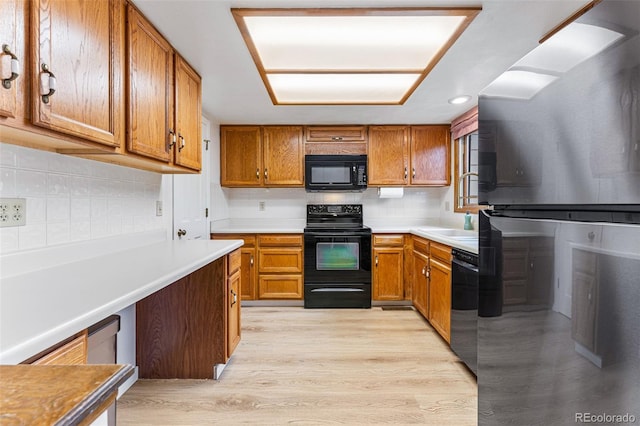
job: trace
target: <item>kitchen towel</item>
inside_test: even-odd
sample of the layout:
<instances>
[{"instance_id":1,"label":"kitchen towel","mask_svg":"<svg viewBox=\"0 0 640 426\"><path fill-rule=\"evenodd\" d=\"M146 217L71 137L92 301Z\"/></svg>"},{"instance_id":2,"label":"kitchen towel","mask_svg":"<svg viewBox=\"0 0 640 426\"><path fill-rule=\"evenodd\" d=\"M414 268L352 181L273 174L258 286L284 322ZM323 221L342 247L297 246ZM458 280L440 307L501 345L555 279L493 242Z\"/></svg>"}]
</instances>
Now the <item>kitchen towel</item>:
<instances>
[{"instance_id":1,"label":"kitchen towel","mask_svg":"<svg viewBox=\"0 0 640 426\"><path fill-rule=\"evenodd\" d=\"M379 198L402 198L403 196L403 187L381 187L379 188L378 189L378 194Z\"/></svg>"}]
</instances>

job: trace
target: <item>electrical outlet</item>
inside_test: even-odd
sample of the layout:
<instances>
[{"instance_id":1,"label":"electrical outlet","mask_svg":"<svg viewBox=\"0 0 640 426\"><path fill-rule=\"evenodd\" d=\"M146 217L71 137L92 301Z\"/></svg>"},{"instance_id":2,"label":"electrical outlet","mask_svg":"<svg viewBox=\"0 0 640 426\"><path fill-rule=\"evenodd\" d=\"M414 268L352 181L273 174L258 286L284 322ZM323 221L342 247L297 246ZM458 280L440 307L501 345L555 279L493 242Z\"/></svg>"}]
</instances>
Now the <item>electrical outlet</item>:
<instances>
[{"instance_id":1,"label":"electrical outlet","mask_svg":"<svg viewBox=\"0 0 640 426\"><path fill-rule=\"evenodd\" d=\"M156 203L156 216L162 216L163 214L163 204L161 200L157 200Z\"/></svg>"},{"instance_id":2,"label":"electrical outlet","mask_svg":"<svg viewBox=\"0 0 640 426\"><path fill-rule=\"evenodd\" d=\"M26 199L22 198L0 198L0 227L9 227L22 226L26 225Z\"/></svg>"},{"instance_id":3,"label":"electrical outlet","mask_svg":"<svg viewBox=\"0 0 640 426\"><path fill-rule=\"evenodd\" d=\"M259 201L259 211L265 211L265 201Z\"/></svg>"}]
</instances>

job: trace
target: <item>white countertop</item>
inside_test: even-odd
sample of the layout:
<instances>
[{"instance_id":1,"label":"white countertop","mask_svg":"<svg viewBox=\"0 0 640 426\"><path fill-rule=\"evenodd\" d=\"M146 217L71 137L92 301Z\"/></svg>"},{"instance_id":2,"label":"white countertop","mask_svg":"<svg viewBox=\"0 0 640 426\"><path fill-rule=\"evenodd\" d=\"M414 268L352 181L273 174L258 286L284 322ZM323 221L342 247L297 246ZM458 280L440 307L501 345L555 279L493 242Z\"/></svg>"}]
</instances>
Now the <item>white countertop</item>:
<instances>
[{"instance_id":1,"label":"white countertop","mask_svg":"<svg viewBox=\"0 0 640 426\"><path fill-rule=\"evenodd\" d=\"M451 229L450 227L440 226L435 221L421 220L392 220L374 219L365 221L364 225L368 226L372 229L372 233L398 233L413 234L454 247L477 254L478 250L477 241L461 240L433 232L438 230ZM299 219L228 219L211 222L211 233L303 233L305 225L305 220ZM468 231L468 235L478 236L477 231Z\"/></svg>"},{"instance_id":2,"label":"white countertop","mask_svg":"<svg viewBox=\"0 0 640 426\"><path fill-rule=\"evenodd\" d=\"M42 269L26 268L23 273L14 269L9 275L1 271L0 300L0 364L16 364L28 358L159 290L241 246L242 240L181 240L158 242L108 253L100 253L92 257L86 256L79 260L56 261L56 264L45 264Z\"/></svg>"}]
</instances>

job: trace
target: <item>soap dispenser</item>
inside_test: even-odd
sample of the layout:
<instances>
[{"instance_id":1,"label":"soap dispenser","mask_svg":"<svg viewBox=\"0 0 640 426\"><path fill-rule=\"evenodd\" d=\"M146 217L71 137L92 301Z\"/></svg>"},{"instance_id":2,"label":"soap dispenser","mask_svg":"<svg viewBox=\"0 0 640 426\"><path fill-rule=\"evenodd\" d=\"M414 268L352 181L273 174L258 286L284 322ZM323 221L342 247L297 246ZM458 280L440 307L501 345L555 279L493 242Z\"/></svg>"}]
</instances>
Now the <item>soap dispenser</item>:
<instances>
[{"instance_id":1,"label":"soap dispenser","mask_svg":"<svg viewBox=\"0 0 640 426\"><path fill-rule=\"evenodd\" d=\"M472 222L471 223L472 218L469 212L467 211L465 216L464 229L465 230L471 230L473 229Z\"/></svg>"}]
</instances>

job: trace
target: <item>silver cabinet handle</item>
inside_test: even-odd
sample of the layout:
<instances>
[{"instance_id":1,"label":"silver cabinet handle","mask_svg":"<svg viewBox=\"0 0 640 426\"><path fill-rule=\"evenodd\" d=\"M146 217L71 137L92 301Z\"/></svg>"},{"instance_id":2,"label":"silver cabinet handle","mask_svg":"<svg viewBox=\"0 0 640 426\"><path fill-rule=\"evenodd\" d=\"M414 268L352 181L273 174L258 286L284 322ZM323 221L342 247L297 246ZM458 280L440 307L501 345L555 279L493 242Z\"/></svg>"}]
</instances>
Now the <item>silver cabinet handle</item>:
<instances>
[{"instance_id":1,"label":"silver cabinet handle","mask_svg":"<svg viewBox=\"0 0 640 426\"><path fill-rule=\"evenodd\" d=\"M377 267L379 262L378 257L378 255L376 255L375 258L375 266Z\"/></svg>"},{"instance_id":2,"label":"silver cabinet handle","mask_svg":"<svg viewBox=\"0 0 640 426\"><path fill-rule=\"evenodd\" d=\"M264 170L264 177L266 181L268 178L268 172L266 167Z\"/></svg>"},{"instance_id":3,"label":"silver cabinet handle","mask_svg":"<svg viewBox=\"0 0 640 426\"><path fill-rule=\"evenodd\" d=\"M412 169L412 178L415 178L416 176L416 170L414 166Z\"/></svg>"},{"instance_id":4,"label":"silver cabinet handle","mask_svg":"<svg viewBox=\"0 0 640 426\"><path fill-rule=\"evenodd\" d=\"M259 181L260 176L259 169L258 167L256 170L256 179L258 179Z\"/></svg>"},{"instance_id":5,"label":"silver cabinet handle","mask_svg":"<svg viewBox=\"0 0 640 426\"><path fill-rule=\"evenodd\" d=\"M408 177L408 168L406 165L404 168L404 180L406 181Z\"/></svg>"},{"instance_id":6,"label":"silver cabinet handle","mask_svg":"<svg viewBox=\"0 0 640 426\"><path fill-rule=\"evenodd\" d=\"M253 267L254 265L254 258L255 257L251 256L250 261L250 266Z\"/></svg>"},{"instance_id":7,"label":"silver cabinet handle","mask_svg":"<svg viewBox=\"0 0 640 426\"><path fill-rule=\"evenodd\" d=\"M181 142L179 147L178 149L179 153L185 147L186 143L184 137L180 134L178 134L178 138L179 138Z\"/></svg>"},{"instance_id":8,"label":"silver cabinet handle","mask_svg":"<svg viewBox=\"0 0 640 426\"><path fill-rule=\"evenodd\" d=\"M42 102L48 104L51 96L55 93L56 89L56 78L54 74L50 71L48 65L44 62L41 67L43 72L48 74L48 82L49 92L45 94L41 94ZM43 90L41 87L41 93Z\"/></svg>"},{"instance_id":9,"label":"silver cabinet handle","mask_svg":"<svg viewBox=\"0 0 640 426\"><path fill-rule=\"evenodd\" d=\"M177 234L179 238L180 238L188 233L187 232L187 231L183 229L178 229Z\"/></svg>"},{"instance_id":10,"label":"silver cabinet handle","mask_svg":"<svg viewBox=\"0 0 640 426\"><path fill-rule=\"evenodd\" d=\"M426 267L427 266L423 267L421 273L426 276Z\"/></svg>"},{"instance_id":11,"label":"silver cabinet handle","mask_svg":"<svg viewBox=\"0 0 640 426\"><path fill-rule=\"evenodd\" d=\"M426 278L429 278L430 280L430 268L427 268L426 273Z\"/></svg>"},{"instance_id":12,"label":"silver cabinet handle","mask_svg":"<svg viewBox=\"0 0 640 426\"><path fill-rule=\"evenodd\" d=\"M11 76L7 78L2 80L2 86L6 89L10 89L12 85L11 82L19 77L19 61L16 55L11 52L9 45L3 44L2 48L2 52L10 56L11 58Z\"/></svg>"},{"instance_id":13,"label":"silver cabinet handle","mask_svg":"<svg viewBox=\"0 0 640 426\"><path fill-rule=\"evenodd\" d=\"M230 291L233 297L231 305L232 308L237 302L237 293L234 292L232 288Z\"/></svg>"},{"instance_id":14,"label":"silver cabinet handle","mask_svg":"<svg viewBox=\"0 0 640 426\"><path fill-rule=\"evenodd\" d=\"M171 149L176 143L176 135L173 129L169 129L169 135L171 139L170 138L169 149Z\"/></svg>"}]
</instances>

